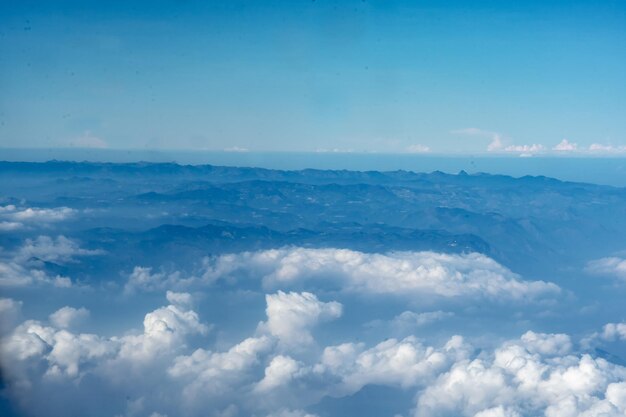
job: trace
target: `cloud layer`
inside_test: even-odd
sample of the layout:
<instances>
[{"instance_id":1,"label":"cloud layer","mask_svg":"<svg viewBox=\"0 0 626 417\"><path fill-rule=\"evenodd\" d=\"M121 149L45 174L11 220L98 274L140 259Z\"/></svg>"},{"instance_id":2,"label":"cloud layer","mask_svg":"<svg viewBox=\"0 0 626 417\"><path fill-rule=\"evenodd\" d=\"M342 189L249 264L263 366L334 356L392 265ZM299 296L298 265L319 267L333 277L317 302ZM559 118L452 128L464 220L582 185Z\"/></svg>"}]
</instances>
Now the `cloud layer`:
<instances>
[{"instance_id":1,"label":"cloud layer","mask_svg":"<svg viewBox=\"0 0 626 417\"><path fill-rule=\"evenodd\" d=\"M466 416L490 417L543 415L547 417L602 416L622 416L626 410L626 367L579 351L569 335L527 332L519 338L502 342L494 348L473 345L460 336L453 336L437 346L412 337L385 340L373 345L352 341L317 349L311 329L324 320L339 319L342 310L338 303L321 301L312 293L276 293L267 295L266 318L254 334L222 350L195 346L205 344L212 326L204 323L192 308L191 294L167 292L168 304L144 315L143 329L112 337L73 332L70 328L73 320L86 312L67 306L50 315L49 323L27 320L13 329L3 340L1 352L3 367L11 392L22 401L23 408L42 415L44 400L54 394L60 401L46 405L45 415L65 415L73 409L84 412L92 406L88 400L97 388L99 395L109 394L106 413L131 416L180 415L244 416L248 415L307 416L306 408L326 397L347 397L367 386L383 386L416 392L414 406L406 413L419 417ZM5 298L0 303L3 312L19 310L19 303ZM603 331L608 335L622 337L621 326L609 325Z\"/></svg>"},{"instance_id":2,"label":"cloud layer","mask_svg":"<svg viewBox=\"0 0 626 417\"><path fill-rule=\"evenodd\" d=\"M488 257L477 253L456 255L431 252L394 252L386 254L366 253L344 249L311 249L294 247L256 252L247 252L222 256L209 263L205 275L211 279L228 276L236 276L243 272L262 277L266 288L282 288L296 286L304 282L315 281L333 286L339 285L342 290L357 293L394 295L402 297L413 296L435 296L445 298L483 298L497 300L528 300L558 293L559 289L555 284L539 281L524 281L518 276Z\"/></svg>"}]
</instances>

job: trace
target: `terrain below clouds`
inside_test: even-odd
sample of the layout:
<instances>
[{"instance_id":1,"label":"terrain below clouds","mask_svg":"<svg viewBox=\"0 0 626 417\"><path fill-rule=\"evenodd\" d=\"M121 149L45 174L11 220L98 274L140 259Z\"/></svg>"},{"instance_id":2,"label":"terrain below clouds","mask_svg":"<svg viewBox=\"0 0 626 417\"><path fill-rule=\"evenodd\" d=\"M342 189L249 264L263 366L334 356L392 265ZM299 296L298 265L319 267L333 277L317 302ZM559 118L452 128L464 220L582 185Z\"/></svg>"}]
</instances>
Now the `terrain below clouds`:
<instances>
[{"instance_id":1,"label":"terrain below clouds","mask_svg":"<svg viewBox=\"0 0 626 417\"><path fill-rule=\"evenodd\" d=\"M297 171L149 163L79 163L54 161L45 163L0 162L0 332L2 339L3 415L50 415L85 414L96 403L102 416L333 416L337 415L468 416L619 416L626 412L626 359L623 262L626 255L626 189L527 176L518 178L485 174L307 170ZM365 397L380 399L369 408Z\"/></svg>"}]
</instances>

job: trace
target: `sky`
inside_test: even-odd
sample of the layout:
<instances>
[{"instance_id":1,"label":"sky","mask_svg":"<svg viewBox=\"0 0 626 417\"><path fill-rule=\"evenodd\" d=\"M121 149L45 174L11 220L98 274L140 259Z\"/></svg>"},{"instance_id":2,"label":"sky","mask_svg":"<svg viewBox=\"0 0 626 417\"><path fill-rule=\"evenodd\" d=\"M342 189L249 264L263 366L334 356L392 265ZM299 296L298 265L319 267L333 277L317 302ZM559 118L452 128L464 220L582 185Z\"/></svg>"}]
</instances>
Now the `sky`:
<instances>
[{"instance_id":1,"label":"sky","mask_svg":"<svg viewBox=\"0 0 626 417\"><path fill-rule=\"evenodd\" d=\"M479 152L518 155L571 154L626 155L626 7L625 1L485 1L471 2L451 1L298 1L240 2L152 1L148 2L0 1L0 148L110 148L114 149L339 152L372 152L462 154Z\"/></svg>"}]
</instances>

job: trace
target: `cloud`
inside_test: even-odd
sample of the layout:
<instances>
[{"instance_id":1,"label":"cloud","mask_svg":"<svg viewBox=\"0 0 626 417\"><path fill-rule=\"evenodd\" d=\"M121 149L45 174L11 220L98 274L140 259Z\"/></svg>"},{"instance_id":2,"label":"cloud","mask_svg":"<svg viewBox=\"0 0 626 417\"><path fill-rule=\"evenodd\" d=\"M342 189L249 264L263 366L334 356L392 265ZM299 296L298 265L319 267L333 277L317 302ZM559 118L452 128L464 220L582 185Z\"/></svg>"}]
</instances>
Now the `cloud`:
<instances>
[{"instance_id":1,"label":"cloud","mask_svg":"<svg viewBox=\"0 0 626 417\"><path fill-rule=\"evenodd\" d=\"M466 128L454 130L450 133L456 134L474 136L491 139L487 147L487 151L491 152L498 151L502 150L504 146L503 137L500 133L492 131L485 130L477 128L469 127L471 128Z\"/></svg>"},{"instance_id":2,"label":"cloud","mask_svg":"<svg viewBox=\"0 0 626 417\"><path fill-rule=\"evenodd\" d=\"M401 297L436 296L444 298L510 300L528 301L535 298L557 294L560 290L555 284L538 281L524 281L518 276L488 257L479 253L461 254L447 254L431 252L393 252L385 254L366 253L345 249L314 249L292 247L286 248L226 255L212 261L213 267L207 267L212 271L220 271L222 278L247 273L262 277L265 287L284 288L312 280L338 287L348 292L371 294L387 294Z\"/></svg>"},{"instance_id":3,"label":"cloud","mask_svg":"<svg viewBox=\"0 0 626 417\"><path fill-rule=\"evenodd\" d=\"M266 295L266 312L268 320L262 325L271 334L279 339L281 343L291 347L314 342L309 330L320 321L331 320L340 317L342 313L342 305L334 301L326 303L319 301L315 295L307 292L299 293L291 292L287 294L279 290L276 294Z\"/></svg>"},{"instance_id":4,"label":"cloud","mask_svg":"<svg viewBox=\"0 0 626 417\"><path fill-rule=\"evenodd\" d=\"M545 147L540 144L534 144L530 145L511 145L504 148L504 151L511 152L517 152L521 153L525 155L539 153L544 151Z\"/></svg>"},{"instance_id":5,"label":"cloud","mask_svg":"<svg viewBox=\"0 0 626 417\"><path fill-rule=\"evenodd\" d=\"M21 315L22 302L14 300L10 298L0 298L0 335L4 334L13 329L13 325L14 326Z\"/></svg>"},{"instance_id":6,"label":"cloud","mask_svg":"<svg viewBox=\"0 0 626 417\"><path fill-rule=\"evenodd\" d=\"M428 153L432 150L428 146L419 144L414 144L407 147L406 150L409 153Z\"/></svg>"},{"instance_id":7,"label":"cloud","mask_svg":"<svg viewBox=\"0 0 626 417\"><path fill-rule=\"evenodd\" d=\"M53 276L49 276L42 270L23 265L20 262L13 260L4 261L0 260L0 287L15 287L26 286L36 284L50 284L56 287L63 288L72 287L72 282L70 278L59 275Z\"/></svg>"},{"instance_id":8,"label":"cloud","mask_svg":"<svg viewBox=\"0 0 626 417\"><path fill-rule=\"evenodd\" d=\"M89 131L85 131L82 135L76 138L71 140L68 144L70 147L85 148L103 149L108 148L108 143L101 138L96 136Z\"/></svg>"},{"instance_id":9,"label":"cloud","mask_svg":"<svg viewBox=\"0 0 626 417\"><path fill-rule=\"evenodd\" d=\"M0 206L0 217L15 223L49 223L67 220L78 212L74 209L66 207L48 208L40 208L34 207L30 208L19 208L14 205L8 205L6 206Z\"/></svg>"},{"instance_id":10,"label":"cloud","mask_svg":"<svg viewBox=\"0 0 626 417\"><path fill-rule=\"evenodd\" d=\"M207 334L209 329L190 308L191 294L169 292L165 295L170 304L146 313L142 331L110 337L87 333L75 333L64 327L73 320L61 318L68 310L71 317L80 309L62 309L52 314L50 326L31 320L25 321L3 339L0 349L3 369L12 394L24 399L23 406L32 411L45 404L45 415L66 415L68 404L75 406L86 399L79 411L89 409L92 395L107 395L107 415L149 415L156 410L163 415L212 415L224 417L242 415L293 417L312 416L302 409L328 396L338 398L352 395L368 385L391 387L416 392L415 417L459 416L478 417L517 417L540 414L547 417L618 416L626 412L626 368L602 359L578 353L569 335L527 332L518 339L505 341L495 348L478 349L460 336L453 336L439 346L429 344L412 336L401 339L389 339L370 346L360 342L347 342L300 354L297 345L285 345L282 340L286 327L298 334L321 320L339 317L339 305L324 303L311 293L280 293L268 295L267 323L277 319L281 330L273 333L264 329L226 349L194 348L207 344L206 339L193 339ZM19 309L18 301L0 301L2 311ZM410 318L426 317L413 313Z\"/></svg>"},{"instance_id":11,"label":"cloud","mask_svg":"<svg viewBox=\"0 0 626 417\"><path fill-rule=\"evenodd\" d=\"M136 293L138 291L152 292L157 291L162 291L167 288L171 288L191 281L194 279L184 279L179 271L176 271L169 273L162 271L153 273L152 268L148 267L135 266L124 287L124 293L128 295Z\"/></svg>"},{"instance_id":12,"label":"cloud","mask_svg":"<svg viewBox=\"0 0 626 417\"><path fill-rule=\"evenodd\" d=\"M187 300L191 298L190 294L168 292L168 298L176 302L146 314L143 323L144 329L142 334L125 336L119 339L121 343L119 358L135 364L140 364L148 362L160 355L169 355L184 347L184 341L186 336L193 334L206 335L210 328L199 321L199 316L195 311L188 309L188 305L181 305L180 300Z\"/></svg>"},{"instance_id":13,"label":"cloud","mask_svg":"<svg viewBox=\"0 0 626 417\"><path fill-rule=\"evenodd\" d=\"M65 306L55 312L49 316L50 322L55 326L59 328L69 328L79 324L84 321L89 317L90 313L86 308L82 307L78 309L69 306Z\"/></svg>"},{"instance_id":14,"label":"cloud","mask_svg":"<svg viewBox=\"0 0 626 417\"><path fill-rule=\"evenodd\" d=\"M13 222L1 221L0 224L0 232L5 232L18 230L24 227L23 223L17 222Z\"/></svg>"},{"instance_id":15,"label":"cloud","mask_svg":"<svg viewBox=\"0 0 626 417\"><path fill-rule=\"evenodd\" d=\"M22 362L30 361L36 364L43 360L47 363L46 376L58 376L77 377L81 366L97 358L112 354L114 350L114 344L95 335L89 334L76 335L66 330L61 330L43 325L36 321L29 320L18 326L12 334L4 342L2 349L2 356L10 361ZM10 366L6 366L9 362L5 362L5 371L13 372L15 376L20 375L20 371Z\"/></svg>"},{"instance_id":16,"label":"cloud","mask_svg":"<svg viewBox=\"0 0 626 417\"><path fill-rule=\"evenodd\" d=\"M225 152L233 152L242 153L249 152L249 149L247 148L235 146L231 147L229 147L222 150Z\"/></svg>"},{"instance_id":17,"label":"cloud","mask_svg":"<svg viewBox=\"0 0 626 417\"><path fill-rule=\"evenodd\" d=\"M626 340L626 323L609 323L604 326L601 334L601 338L607 341Z\"/></svg>"},{"instance_id":18,"label":"cloud","mask_svg":"<svg viewBox=\"0 0 626 417\"><path fill-rule=\"evenodd\" d=\"M577 151L578 149L578 144L569 142L567 139L564 139L552 148L554 151L563 152L570 152Z\"/></svg>"},{"instance_id":19,"label":"cloud","mask_svg":"<svg viewBox=\"0 0 626 417\"><path fill-rule=\"evenodd\" d=\"M530 155L544 151L545 147L541 144L523 145L511 145L505 146L505 141L510 143L510 139L505 138L502 134L497 132L475 128L465 128L463 129L453 130L452 133L457 134L487 138L491 140L487 147L487 152L517 152L526 155Z\"/></svg>"},{"instance_id":20,"label":"cloud","mask_svg":"<svg viewBox=\"0 0 626 417\"><path fill-rule=\"evenodd\" d=\"M262 392L270 390L288 383L292 380L300 368L300 366L297 361L288 356L278 355L272 359L270 363L266 368L264 377L255 387L256 390Z\"/></svg>"},{"instance_id":21,"label":"cloud","mask_svg":"<svg viewBox=\"0 0 626 417\"><path fill-rule=\"evenodd\" d=\"M415 337L411 336L402 340L389 339L369 349L365 349L363 344L348 343L325 348L320 363L313 367L313 372L320 374L337 377L340 382L328 391L334 395L352 395L366 385L381 385L406 388L426 385L426 383L445 370L454 362L468 356L471 350L469 346L465 344L462 337L454 336L442 347L438 349L421 344Z\"/></svg>"},{"instance_id":22,"label":"cloud","mask_svg":"<svg viewBox=\"0 0 626 417\"><path fill-rule=\"evenodd\" d=\"M589 151L593 153L600 153L611 154L626 153L626 146L623 145L619 146L608 145L596 143L594 143L589 146Z\"/></svg>"},{"instance_id":23,"label":"cloud","mask_svg":"<svg viewBox=\"0 0 626 417\"><path fill-rule=\"evenodd\" d=\"M51 326L47 326L38 321L30 320L24 322L3 340L1 351L3 370L26 387L39 381L41 377L78 379L91 371L104 376L124 372L132 368L149 365L162 356L171 356L184 346L185 336L193 334L207 334L209 327L199 322L197 313L179 306L169 305L155 310L145 315L143 333L107 338L92 334L84 333L77 334L68 330L77 320L86 318L88 310L65 307L50 315ZM43 363L44 375L31 375L35 370L40 369ZM182 294L170 294L174 299L187 298Z\"/></svg>"},{"instance_id":24,"label":"cloud","mask_svg":"<svg viewBox=\"0 0 626 417\"><path fill-rule=\"evenodd\" d=\"M25 286L35 284L51 284L57 287L70 287L72 283L71 279L60 275L50 276L45 272L46 267L45 262L50 262L60 264L73 263L77 262L77 257L102 255L104 251L98 249L92 250L81 248L78 242L61 235L54 238L47 236L40 236L34 239L26 239L22 246L11 252L0 253L0 286Z\"/></svg>"},{"instance_id":25,"label":"cloud","mask_svg":"<svg viewBox=\"0 0 626 417\"><path fill-rule=\"evenodd\" d=\"M622 416L626 411L622 398L626 393L623 381L626 377L626 368L586 354L576 355L571 351L572 345L567 335L543 334L528 332L520 340L506 342L493 352L474 359L461 360L454 364L449 371L439 376L436 382L425 389L418 397L415 417L472 416L508 416L543 415L547 417Z\"/></svg>"},{"instance_id":26,"label":"cloud","mask_svg":"<svg viewBox=\"0 0 626 417\"><path fill-rule=\"evenodd\" d=\"M86 256L94 256L103 254L103 250L90 250L81 248L77 242L61 235L54 238L47 236L40 236L35 239L26 239L24 243L17 253L17 259L25 261L34 258L48 262L64 263L75 262L75 257Z\"/></svg>"},{"instance_id":27,"label":"cloud","mask_svg":"<svg viewBox=\"0 0 626 417\"><path fill-rule=\"evenodd\" d=\"M585 269L588 273L605 276L612 277L618 280L626 282L626 259L618 257L606 257L588 262Z\"/></svg>"}]
</instances>

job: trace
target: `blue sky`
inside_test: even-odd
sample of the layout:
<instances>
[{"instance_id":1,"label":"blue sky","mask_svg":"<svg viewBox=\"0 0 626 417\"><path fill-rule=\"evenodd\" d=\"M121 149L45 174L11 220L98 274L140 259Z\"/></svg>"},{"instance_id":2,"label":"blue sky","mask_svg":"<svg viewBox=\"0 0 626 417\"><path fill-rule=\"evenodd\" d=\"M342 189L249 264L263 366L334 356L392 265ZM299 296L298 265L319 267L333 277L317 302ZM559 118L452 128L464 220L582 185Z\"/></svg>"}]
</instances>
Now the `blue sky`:
<instances>
[{"instance_id":1,"label":"blue sky","mask_svg":"<svg viewBox=\"0 0 626 417\"><path fill-rule=\"evenodd\" d=\"M321 0L278 2L203 2L185 1L129 2L3 2L0 11L0 90L0 147L97 147L151 149L186 149L272 151L332 151L470 153L490 151L523 155L557 153L626 153L626 5L623 1L525 2L455 2L355 1L335 2Z\"/></svg>"}]
</instances>

